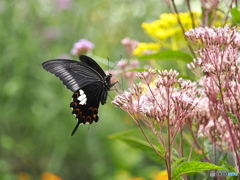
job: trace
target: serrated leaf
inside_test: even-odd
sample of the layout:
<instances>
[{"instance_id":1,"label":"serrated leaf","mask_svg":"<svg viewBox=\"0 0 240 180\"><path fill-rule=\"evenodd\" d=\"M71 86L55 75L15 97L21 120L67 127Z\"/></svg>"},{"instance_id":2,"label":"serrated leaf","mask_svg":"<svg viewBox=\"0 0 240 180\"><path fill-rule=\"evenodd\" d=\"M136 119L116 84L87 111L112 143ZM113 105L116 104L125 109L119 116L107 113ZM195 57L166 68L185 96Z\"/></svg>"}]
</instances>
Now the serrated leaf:
<instances>
[{"instance_id":1,"label":"serrated leaf","mask_svg":"<svg viewBox=\"0 0 240 180\"><path fill-rule=\"evenodd\" d=\"M205 153L200 155L193 159L193 161L197 161L201 159L201 158L206 156L206 155L210 153L210 151L209 151Z\"/></svg>"},{"instance_id":2,"label":"serrated leaf","mask_svg":"<svg viewBox=\"0 0 240 180\"><path fill-rule=\"evenodd\" d=\"M188 62L188 63L192 61L193 59L194 58L190 55L186 53L181 51L165 50L166 51L161 51L157 53L153 54L149 54L138 57L139 60L147 60L151 59L160 60L174 60Z\"/></svg>"},{"instance_id":3,"label":"serrated leaf","mask_svg":"<svg viewBox=\"0 0 240 180\"><path fill-rule=\"evenodd\" d=\"M173 179L178 177L184 174L197 172L202 171L216 169L225 170L225 168L218 166L215 165L210 163L204 162L196 162L193 161L189 162L185 162L181 163L178 167L174 169L172 173L172 177Z\"/></svg>"},{"instance_id":4,"label":"serrated leaf","mask_svg":"<svg viewBox=\"0 0 240 180\"><path fill-rule=\"evenodd\" d=\"M181 158L175 161L172 165L172 169L176 168L174 167L176 166L182 163L183 163L186 158L184 157L185 158Z\"/></svg>"}]
</instances>

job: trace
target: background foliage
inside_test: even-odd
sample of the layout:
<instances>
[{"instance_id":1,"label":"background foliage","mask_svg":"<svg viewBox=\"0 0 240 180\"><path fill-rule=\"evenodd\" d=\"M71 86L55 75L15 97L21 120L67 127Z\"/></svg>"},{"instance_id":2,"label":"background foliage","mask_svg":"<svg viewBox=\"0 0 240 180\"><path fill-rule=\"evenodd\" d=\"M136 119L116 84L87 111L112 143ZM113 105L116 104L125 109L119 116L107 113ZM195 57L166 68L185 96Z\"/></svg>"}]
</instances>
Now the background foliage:
<instances>
[{"instance_id":1,"label":"background foliage","mask_svg":"<svg viewBox=\"0 0 240 180\"><path fill-rule=\"evenodd\" d=\"M82 0L68 1L71 3L62 6L58 0L27 0L23 1L4 0L0 2L0 82L0 116L0 179L4 180L25 179L38 179L45 172L51 172L64 179L121 179L138 176L150 177L153 172L159 169L152 160L146 158L140 150L133 149L119 141L107 138L111 134L134 127L127 115L110 104L111 97L106 105L100 108L100 121L89 126L81 126L76 134L72 138L70 134L76 123L69 107L72 93L65 88L55 77L45 71L41 65L44 61L57 58L63 55L69 55L74 42L84 37L95 44L94 55L113 61L118 60L122 54L123 58L127 56L120 42L123 38L128 36L139 41L150 41L141 28L141 22L151 22L167 9L159 0L151 0L147 1L139 0L102 0L90 2ZM115 93L111 93L112 98Z\"/></svg>"}]
</instances>

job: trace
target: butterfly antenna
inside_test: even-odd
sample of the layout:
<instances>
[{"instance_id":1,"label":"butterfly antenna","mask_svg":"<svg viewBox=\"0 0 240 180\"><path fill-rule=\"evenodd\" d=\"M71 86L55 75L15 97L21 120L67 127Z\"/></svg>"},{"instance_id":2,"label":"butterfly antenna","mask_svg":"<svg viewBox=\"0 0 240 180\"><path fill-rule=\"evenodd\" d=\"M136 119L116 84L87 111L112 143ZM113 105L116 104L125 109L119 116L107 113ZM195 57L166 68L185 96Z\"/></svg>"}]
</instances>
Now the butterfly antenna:
<instances>
[{"instance_id":1,"label":"butterfly antenna","mask_svg":"<svg viewBox=\"0 0 240 180\"><path fill-rule=\"evenodd\" d=\"M109 72L114 69L114 68L122 58L122 55L120 55L119 61L118 59L116 63L115 61L115 64L110 68Z\"/></svg>"},{"instance_id":2,"label":"butterfly antenna","mask_svg":"<svg viewBox=\"0 0 240 180\"><path fill-rule=\"evenodd\" d=\"M111 70L109 69L110 67L109 62L110 60L108 56L107 60L108 58L108 72Z\"/></svg>"}]
</instances>

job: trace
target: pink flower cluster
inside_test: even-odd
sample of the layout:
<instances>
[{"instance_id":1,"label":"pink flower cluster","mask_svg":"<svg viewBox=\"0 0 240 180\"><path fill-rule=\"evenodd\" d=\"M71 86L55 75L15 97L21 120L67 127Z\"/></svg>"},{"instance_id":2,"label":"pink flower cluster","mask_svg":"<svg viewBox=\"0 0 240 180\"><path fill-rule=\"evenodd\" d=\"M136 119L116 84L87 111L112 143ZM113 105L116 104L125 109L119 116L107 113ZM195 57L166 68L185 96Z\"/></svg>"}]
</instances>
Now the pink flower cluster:
<instances>
[{"instance_id":1,"label":"pink flower cluster","mask_svg":"<svg viewBox=\"0 0 240 180\"><path fill-rule=\"evenodd\" d=\"M200 66L205 75L210 74L208 73L214 74L218 73L218 75L223 74L226 72L232 73L233 77L238 69L238 63L240 63L240 59L238 55L240 44L240 34L238 34L236 28L230 29L227 25L223 28L200 28L192 29L186 33L186 35L190 41L198 46L199 52L198 50L199 56L196 60L195 58L193 62L188 65L188 68L193 69Z\"/></svg>"},{"instance_id":2,"label":"pink flower cluster","mask_svg":"<svg viewBox=\"0 0 240 180\"><path fill-rule=\"evenodd\" d=\"M213 142L232 150L237 146L239 149L240 139L240 80L240 58L239 54L240 44L240 35L235 28L230 29L228 26L221 28L199 28L193 29L186 33L186 35L192 43L200 42L203 48L199 48L198 55L200 56L187 66L191 69L200 68L205 75L200 80L200 84L203 91L199 106L202 104L201 108L197 108L192 116L192 118L196 120L199 127L199 135L211 138ZM235 124L231 117L237 118L235 119L239 122Z\"/></svg>"},{"instance_id":3,"label":"pink flower cluster","mask_svg":"<svg viewBox=\"0 0 240 180\"><path fill-rule=\"evenodd\" d=\"M196 72L200 72L200 78L196 83L178 78L178 74L175 70L165 71L158 71L154 69L150 69L146 72L139 73L135 76L141 80L141 83L134 85L129 91L117 96L112 103L127 112L141 128L141 121L149 128L163 146L165 151L169 150L165 144L168 138L168 147L172 145L177 133L186 125L189 129L198 148L204 152L204 148L199 145L198 138L203 137L209 140L222 152L229 150L233 153L234 161L237 169L240 169L240 56L239 52L240 48L240 35L235 27L233 28L227 26L220 28L196 28L186 32L186 36L192 44L196 45L198 57L191 62L187 67ZM167 129L168 137L164 136L163 129Z\"/></svg>"},{"instance_id":4,"label":"pink flower cluster","mask_svg":"<svg viewBox=\"0 0 240 180\"><path fill-rule=\"evenodd\" d=\"M154 69L149 69L148 72L143 72L136 75L143 83L136 84L129 91L117 96L112 103L118 107L129 113L134 120L138 124L141 120L148 127L152 130L153 134L158 134L161 142L166 141L160 136L163 126L164 122L168 121L171 125L171 133L175 136L178 131L183 127L184 120L190 115L197 103L195 100L196 96L198 93L196 84L190 81L186 81L181 78L177 79L178 73L174 70L166 71L157 71Z\"/></svg>"},{"instance_id":5,"label":"pink flower cluster","mask_svg":"<svg viewBox=\"0 0 240 180\"><path fill-rule=\"evenodd\" d=\"M198 68L203 72L204 76L201 78L199 83L202 93L198 106L191 115L189 120L195 121L198 128L198 135L209 138L213 143L218 145L218 147L222 152L225 149L232 151L234 156L236 166L240 167L240 57L239 53L240 47L240 36L235 27L231 28L227 26L221 28L199 28L193 29L186 33L186 35L192 43L200 42L200 45L198 49L198 58L194 59L194 61L187 66L194 71Z\"/></svg>"}]
</instances>

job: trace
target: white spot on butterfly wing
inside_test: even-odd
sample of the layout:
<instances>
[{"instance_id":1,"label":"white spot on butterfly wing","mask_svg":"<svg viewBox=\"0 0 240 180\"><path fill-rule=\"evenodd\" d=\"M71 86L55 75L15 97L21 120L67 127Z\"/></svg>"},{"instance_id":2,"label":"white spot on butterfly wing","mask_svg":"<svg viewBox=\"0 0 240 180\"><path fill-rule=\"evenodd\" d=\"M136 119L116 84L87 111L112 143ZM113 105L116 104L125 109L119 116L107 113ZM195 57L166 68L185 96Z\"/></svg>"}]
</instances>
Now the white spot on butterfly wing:
<instances>
[{"instance_id":1,"label":"white spot on butterfly wing","mask_svg":"<svg viewBox=\"0 0 240 180\"><path fill-rule=\"evenodd\" d=\"M87 99L86 95L82 89L80 89L79 92L80 95L79 96L77 99L81 102L78 103L81 105L85 105L87 103Z\"/></svg>"}]
</instances>

